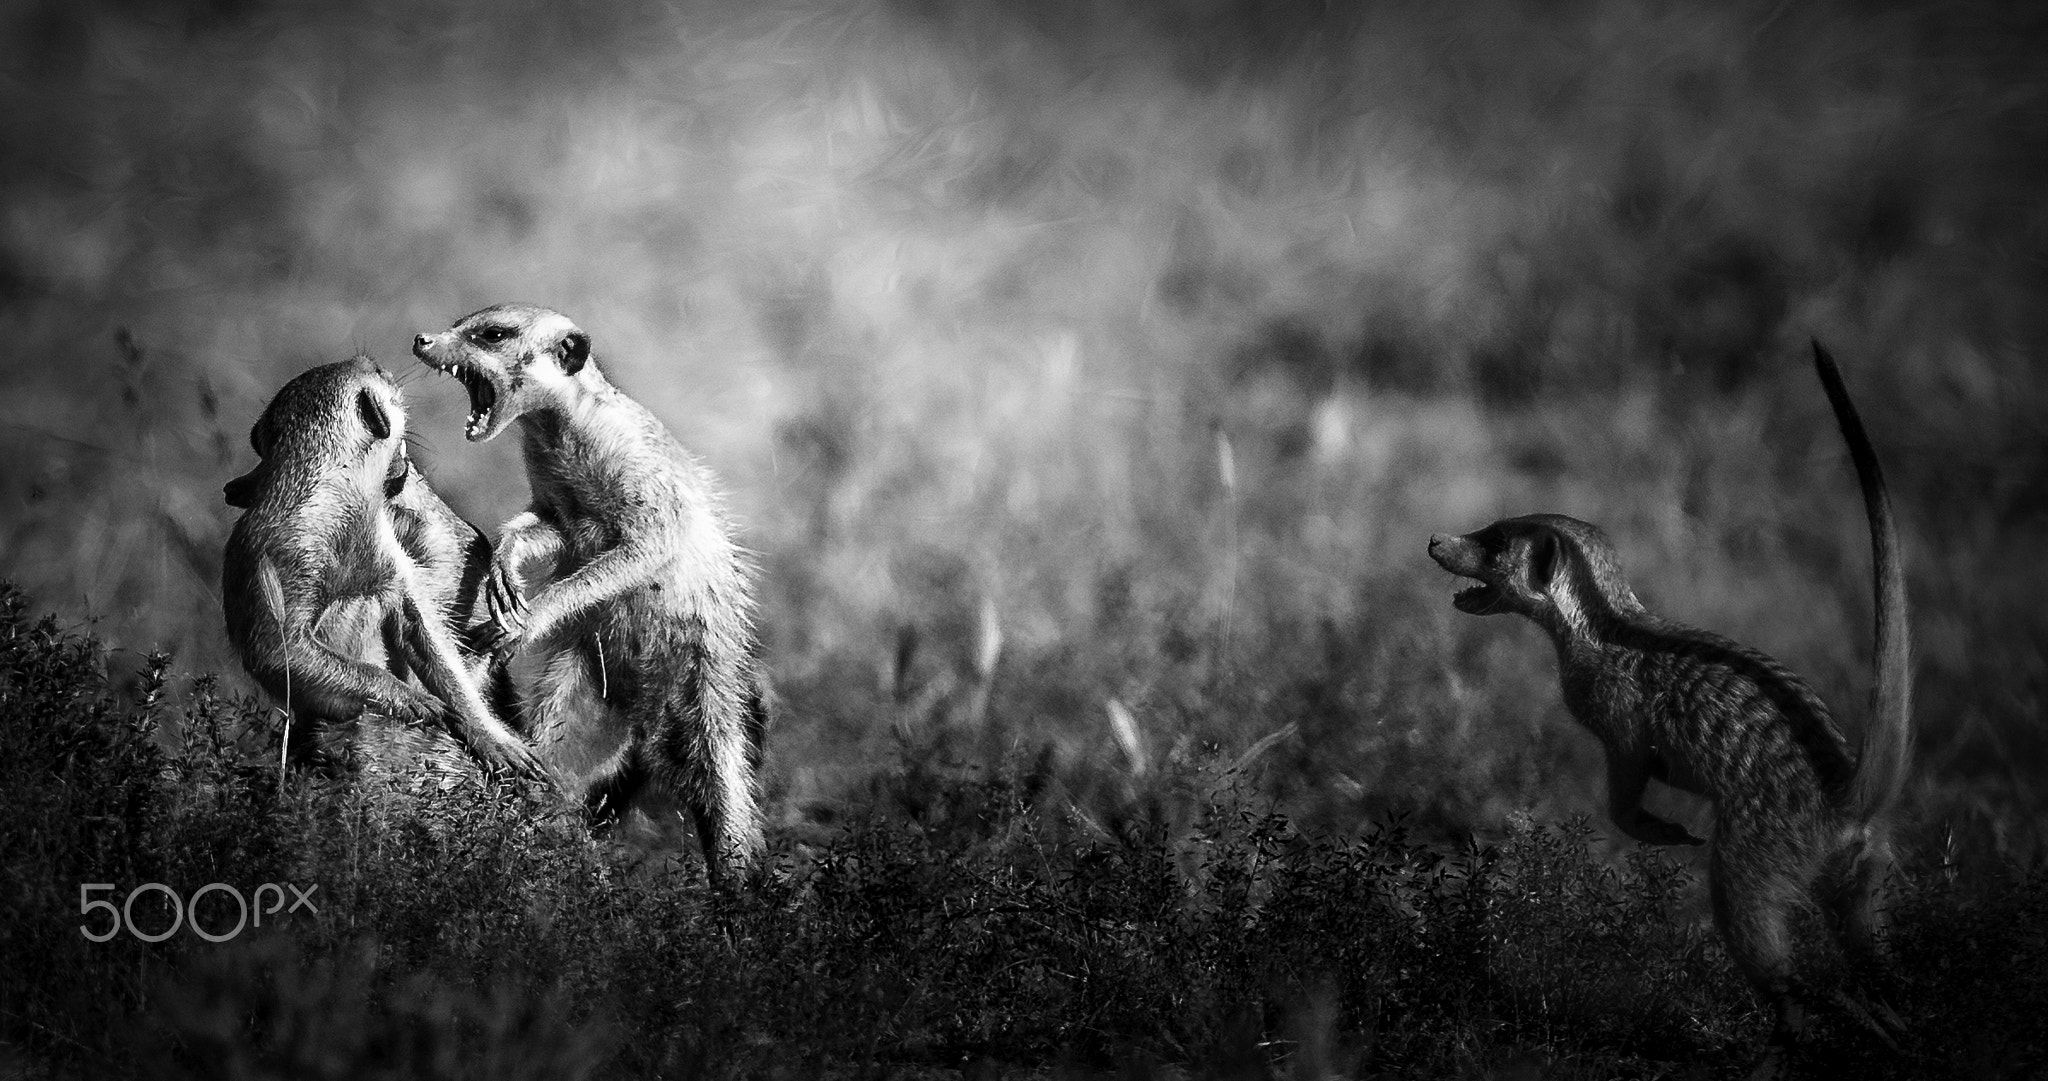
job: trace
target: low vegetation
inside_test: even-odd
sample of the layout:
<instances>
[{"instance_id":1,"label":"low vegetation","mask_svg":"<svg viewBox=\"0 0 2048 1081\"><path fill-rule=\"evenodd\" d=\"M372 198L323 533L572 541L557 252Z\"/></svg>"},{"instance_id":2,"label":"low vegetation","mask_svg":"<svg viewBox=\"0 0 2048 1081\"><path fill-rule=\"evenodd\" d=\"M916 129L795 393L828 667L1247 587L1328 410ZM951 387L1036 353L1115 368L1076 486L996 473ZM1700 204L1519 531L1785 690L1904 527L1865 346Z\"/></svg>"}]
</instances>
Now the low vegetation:
<instances>
[{"instance_id":1,"label":"low vegetation","mask_svg":"<svg viewBox=\"0 0 2048 1081\"><path fill-rule=\"evenodd\" d=\"M1766 1023L1700 918L1692 873L1655 850L1602 858L1586 823L1513 820L1502 833L1449 844L1422 840L1399 818L1329 834L1300 830L1245 770L1196 757L1082 792L1027 747L971 764L908 740L884 779L895 791L842 822L777 831L772 875L750 894L711 893L694 856L597 842L543 798L468 774L420 772L345 784L277 773L275 714L193 678L182 708L168 705L169 659L151 656L125 691L109 689L103 645L36 615L12 587L0 597L0 849L11 917L0 929L0 1040L20 1075L226 1078L916 1076L1471 1077L1704 1077L1745 1060ZM2048 877L2013 864L1960 868L1919 860L1898 899L1899 1011L1918 1035L1902 1056L1883 1052L1859 1028L1824 1018L1809 1053L1841 1077L2019 1077L2048 1051ZM215 881L250 894L267 881L308 893L311 904L237 933L226 896L191 903L198 922L149 943L175 921L160 893L130 891L157 882L188 898ZM86 883L109 883L130 924L102 943L111 916L79 907Z\"/></svg>"}]
</instances>

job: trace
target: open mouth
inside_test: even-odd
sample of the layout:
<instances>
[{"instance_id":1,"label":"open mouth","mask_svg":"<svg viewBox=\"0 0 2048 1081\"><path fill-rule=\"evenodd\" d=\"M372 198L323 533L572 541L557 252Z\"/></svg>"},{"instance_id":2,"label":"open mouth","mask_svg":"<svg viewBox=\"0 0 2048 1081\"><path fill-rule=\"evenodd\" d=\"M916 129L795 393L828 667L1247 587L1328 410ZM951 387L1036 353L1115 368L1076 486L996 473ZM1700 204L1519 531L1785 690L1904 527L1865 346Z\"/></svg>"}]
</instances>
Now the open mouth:
<instances>
[{"instance_id":1,"label":"open mouth","mask_svg":"<svg viewBox=\"0 0 2048 1081\"><path fill-rule=\"evenodd\" d=\"M470 402L470 412L464 430L465 437L472 441L479 439L490 427L498 395L495 385L480 369L457 362L451 362L444 364L431 364L440 374L457 378L466 389Z\"/></svg>"},{"instance_id":2,"label":"open mouth","mask_svg":"<svg viewBox=\"0 0 2048 1081\"><path fill-rule=\"evenodd\" d=\"M466 438L473 440L479 439L490 426L498 394L494 384L480 372L466 368L457 373L468 392L471 404L471 410L464 430Z\"/></svg>"},{"instance_id":3,"label":"open mouth","mask_svg":"<svg viewBox=\"0 0 2048 1081\"><path fill-rule=\"evenodd\" d=\"M1500 595L1497 589L1490 584L1480 583L1457 591L1453 596L1452 601L1454 608L1465 613L1483 614L1491 610L1499 601Z\"/></svg>"}]
</instances>

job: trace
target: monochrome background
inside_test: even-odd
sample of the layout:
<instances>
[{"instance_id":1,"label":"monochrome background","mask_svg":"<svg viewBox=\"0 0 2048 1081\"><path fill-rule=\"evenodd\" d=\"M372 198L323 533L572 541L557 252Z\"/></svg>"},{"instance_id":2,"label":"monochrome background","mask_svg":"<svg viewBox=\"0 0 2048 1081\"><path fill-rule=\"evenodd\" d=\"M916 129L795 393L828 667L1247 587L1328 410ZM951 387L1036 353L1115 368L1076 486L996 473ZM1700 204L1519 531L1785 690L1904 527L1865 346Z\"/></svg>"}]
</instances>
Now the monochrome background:
<instances>
[{"instance_id":1,"label":"monochrome background","mask_svg":"<svg viewBox=\"0 0 2048 1081\"><path fill-rule=\"evenodd\" d=\"M1598 750L1559 705L1551 650L1525 622L1457 615L1425 539L1520 512L1561 511L1605 526L1654 609L1765 649L1808 676L1854 729L1869 687L1868 543L1855 481L1806 355L1816 336L1839 356L1889 470L1906 539L1919 649L1915 814L1990 854L2036 853L2047 808L2048 395L2037 359L2048 340L2048 116L2040 57L2048 25L1998 4L1277 3L495 3L12 3L0 71L0 568L39 605L108 642L117 679L153 647L250 692L223 645L217 571L231 515L219 487L252 461L244 434L269 394L295 371L364 350L406 379L417 458L459 511L493 529L526 494L515 442L464 443L462 395L407 356L411 335L503 299L556 306L592 333L601 365L719 473L762 572L762 626L783 708L768 755L771 808L784 826L843 811L909 742L959 764L1044 753L1057 769L1157 772L1175 761L1239 762L1302 823L1341 832L1394 810L1441 837L1601 809Z\"/></svg>"}]
</instances>

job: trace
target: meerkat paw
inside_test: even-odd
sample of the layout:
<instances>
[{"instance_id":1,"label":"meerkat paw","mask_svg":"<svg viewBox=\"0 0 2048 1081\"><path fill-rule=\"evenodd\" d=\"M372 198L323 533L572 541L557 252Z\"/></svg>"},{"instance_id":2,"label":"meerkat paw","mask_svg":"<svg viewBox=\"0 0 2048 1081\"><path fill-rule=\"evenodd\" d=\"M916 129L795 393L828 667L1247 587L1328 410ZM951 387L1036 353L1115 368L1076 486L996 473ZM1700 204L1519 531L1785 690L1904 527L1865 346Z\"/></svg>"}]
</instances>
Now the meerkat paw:
<instances>
[{"instance_id":1,"label":"meerkat paw","mask_svg":"<svg viewBox=\"0 0 2048 1081\"><path fill-rule=\"evenodd\" d=\"M1671 839L1662 843L1673 845L1696 846L1701 846L1707 843L1706 839L1693 834L1681 825L1673 823L1670 827L1670 835Z\"/></svg>"},{"instance_id":2,"label":"meerkat paw","mask_svg":"<svg viewBox=\"0 0 2048 1081\"><path fill-rule=\"evenodd\" d=\"M432 720L441 714L445 707L439 700L431 695L407 686L399 685L372 699L365 709L405 722L420 722Z\"/></svg>"},{"instance_id":3,"label":"meerkat paw","mask_svg":"<svg viewBox=\"0 0 2048 1081\"><path fill-rule=\"evenodd\" d=\"M485 740L478 749L481 756L492 766L507 773L552 785L557 783L552 771L529 747L517 742Z\"/></svg>"},{"instance_id":4,"label":"meerkat paw","mask_svg":"<svg viewBox=\"0 0 2048 1081\"><path fill-rule=\"evenodd\" d=\"M488 617L486 622L475 628L475 637L481 650L505 659L524 636L525 624L529 609L524 596L524 583L515 566L501 558L492 562L487 578L484 601Z\"/></svg>"},{"instance_id":5,"label":"meerkat paw","mask_svg":"<svg viewBox=\"0 0 2048 1081\"><path fill-rule=\"evenodd\" d=\"M516 617L507 612L479 626L476 631L477 642L483 651L504 660L525 637L523 627Z\"/></svg>"},{"instance_id":6,"label":"meerkat paw","mask_svg":"<svg viewBox=\"0 0 2048 1081\"><path fill-rule=\"evenodd\" d=\"M1685 845L1703 845L1705 840L1692 834L1681 824L1668 821L1645 812L1638 811L1629 822L1624 823L1624 830L1632 837L1645 843L1662 846Z\"/></svg>"},{"instance_id":7,"label":"meerkat paw","mask_svg":"<svg viewBox=\"0 0 2048 1081\"><path fill-rule=\"evenodd\" d=\"M488 613L494 621L516 624L524 619L528 607L524 594L524 581L516 566L500 557L493 560L487 577L485 599Z\"/></svg>"}]
</instances>

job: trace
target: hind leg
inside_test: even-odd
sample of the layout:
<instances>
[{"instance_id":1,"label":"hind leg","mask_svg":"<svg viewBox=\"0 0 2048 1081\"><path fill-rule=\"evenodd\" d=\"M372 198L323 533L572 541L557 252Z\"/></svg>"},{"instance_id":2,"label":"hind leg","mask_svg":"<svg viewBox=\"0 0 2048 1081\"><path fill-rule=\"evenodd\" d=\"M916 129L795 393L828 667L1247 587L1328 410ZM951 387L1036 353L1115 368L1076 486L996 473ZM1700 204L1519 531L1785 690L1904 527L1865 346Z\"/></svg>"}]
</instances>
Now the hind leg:
<instances>
[{"instance_id":1,"label":"hind leg","mask_svg":"<svg viewBox=\"0 0 2048 1081\"><path fill-rule=\"evenodd\" d=\"M674 791L689 807L714 885L736 885L754 870L764 845L761 820L754 789L754 761L758 753L749 737L749 718L743 703L690 703L671 701L662 703L649 748Z\"/></svg>"},{"instance_id":2,"label":"hind leg","mask_svg":"<svg viewBox=\"0 0 2048 1081\"><path fill-rule=\"evenodd\" d=\"M1717 829L1710 874L1710 892L1715 922L1730 954L1744 976L1773 1009L1776 1021L1764 1052L1750 1076L1753 1081L1782 1075L1790 1049L1805 1032L1806 1014L1795 987L1789 913L1802 889L1760 843L1746 842L1740 830Z\"/></svg>"},{"instance_id":3,"label":"hind leg","mask_svg":"<svg viewBox=\"0 0 2048 1081\"><path fill-rule=\"evenodd\" d=\"M1817 893L1830 928L1849 963L1852 982L1862 1001L1837 994L1837 1003L1847 1015L1886 1044L1896 1048L1896 1040L1906 1032L1902 1020L1883 1002L1899 989L1885 934L1883 891L1893 867L1893 856L1883 836L1863 837L1835 854L1829 863Z\"/></svg>"},{"instance_id":4,"label":"hind leg","mask_svg":"<svg viewBox=\"0 0 2048 1081\"><path fill-rule=\"evenodd\" d=\"M571 781L570 792L579 793L594 830L600 833L624 817L648 778L629 723L602 695L609 685L596 666L596 655L574 644L545 659L535 682L535 694L524 710L529 733L542 759Z\"/></svg>"},{"instance_id":5,"label":"hind leg","mask_svg":"<svg viewBox=\"0 0 2048 1081\"><path fill-rule=\"evenodd\" d=\"M1884 887L1895 863L1889 846L1880 836L1858 839L1835 855L1830 861L1819 896L1831 928L1851 963L1857 968L1859 976L1881 972L1889 967L1889 952L1885 936L1885 922L1882 902Z\"/></svg>"},{"instance_id":6,"label":"hind leg","mask_svg":"<svg viewBox=\"0 0 2048 1081\"><path fill-rule=\"evenodd\" d=\"M764 845L762 826L753 786L753 774L745 743L729 733L707 733L700 743L696 783L691 788L690 810L714 880L726 886L739 883L756 868Z\"/></svg>"},{"instance_id":7,"label":"hind leg","mask_svg":"<svg viewBox=\"0 0 2048 1081\"><path fill-rule=\"evenodd\" d=\"M610 771L595 778L584 792L584 804L593 833L601 837L609 834L624 818L649 780L649 774L635 748L628 747L620 755Z\"/></svg>"}]
</instances>

